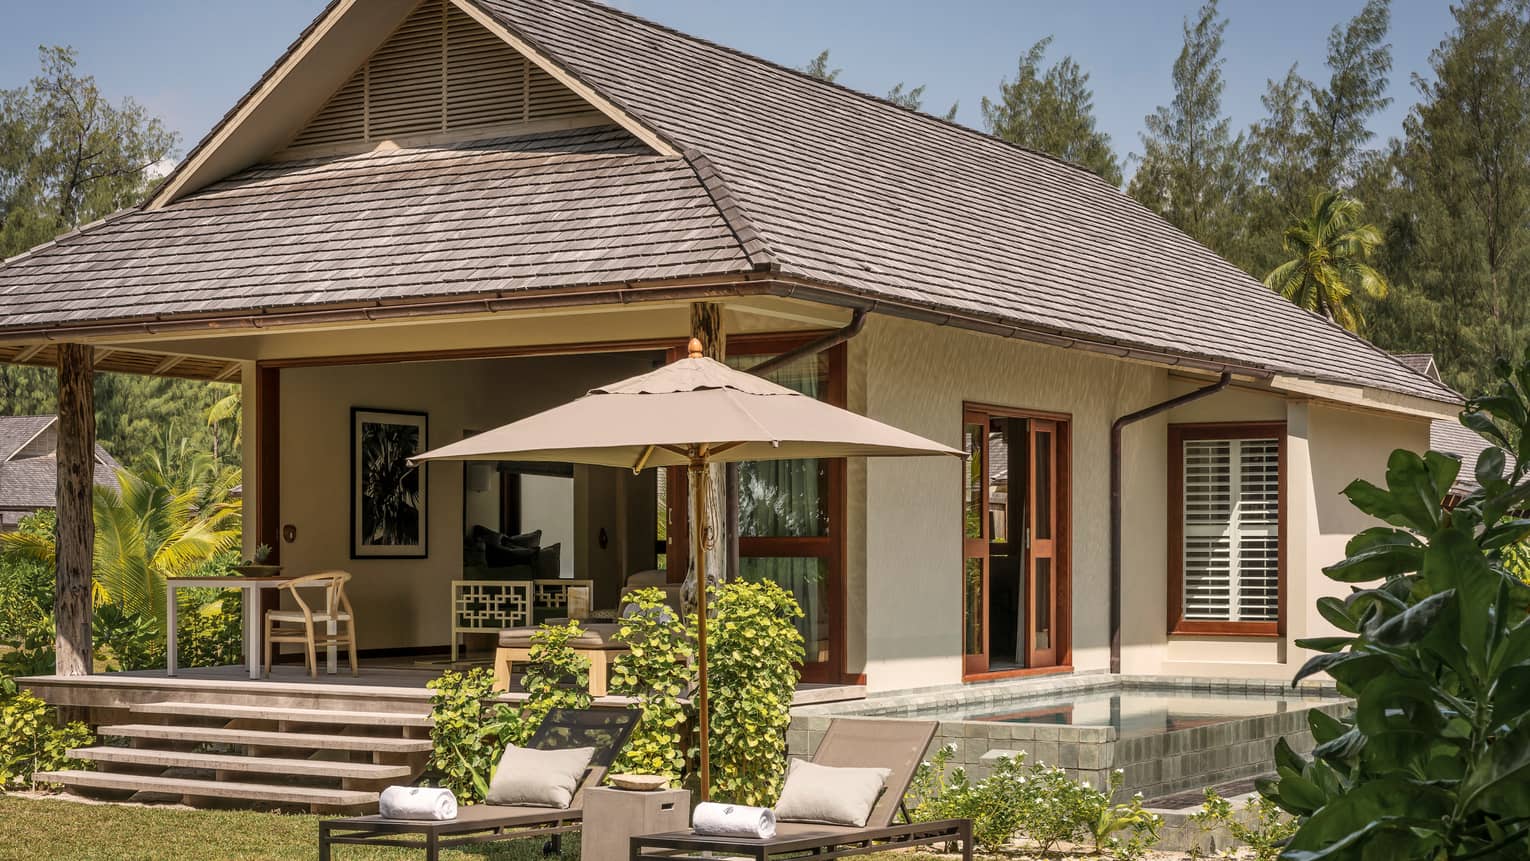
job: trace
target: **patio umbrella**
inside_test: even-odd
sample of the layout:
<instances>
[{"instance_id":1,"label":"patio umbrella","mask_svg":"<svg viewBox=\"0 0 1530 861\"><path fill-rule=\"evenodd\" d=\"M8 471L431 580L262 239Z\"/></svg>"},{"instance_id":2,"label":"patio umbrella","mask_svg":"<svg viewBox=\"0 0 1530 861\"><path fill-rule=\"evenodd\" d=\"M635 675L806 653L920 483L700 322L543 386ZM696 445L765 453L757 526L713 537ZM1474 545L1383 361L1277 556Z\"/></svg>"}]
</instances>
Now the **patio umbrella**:
<instances>
[{"instance_id":1,"label":"patio umbrella","mask_svg":"<svg viewBox=\"0 0 1530 861\"><path fill-rule=\"evenodd\" d=\"M503 460L561 462L631 468L636 473L649 466L688 466L698 527L694 531L698 613L698 703L701 799L707 799L709 780L705 546L708 463L864 456L964 455L961 451L836 407L702 356L700 342L692 339L688 357L642 375L591 390L578 400L416 456L414 462Z\"/></svg>"}]
</instances>

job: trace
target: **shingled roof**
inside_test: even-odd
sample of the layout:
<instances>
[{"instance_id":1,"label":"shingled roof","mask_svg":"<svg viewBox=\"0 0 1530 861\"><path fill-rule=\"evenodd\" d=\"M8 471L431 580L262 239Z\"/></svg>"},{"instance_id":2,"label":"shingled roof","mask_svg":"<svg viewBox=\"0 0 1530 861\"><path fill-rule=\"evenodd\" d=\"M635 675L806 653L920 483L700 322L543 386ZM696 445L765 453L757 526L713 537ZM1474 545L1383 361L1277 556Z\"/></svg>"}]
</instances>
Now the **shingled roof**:
<instances>
[{"instance_id":1,"label":"shingled roof","mask_svg":"<svg viewBox=\"0 0 1530 861\"><path fill-rule=\"evenodd\" d=\"M512 142L472 149L456 146L257 167L154 211L131 213L0 268L1 327L395 298L530 290L636 278L769 271L882 307L911 308L1083 343L1456 402L1456 393L1326 320L1298 309L1085 169L681 33L587 0L458 0L480 11L687 158L660 157L613 129L598 141ZM551 219L534 241L520 242L511 228ZM517 162L528 146L540 157Z\"/></svg>"},{"instance_id":2,"label":"shingled roof","mask_svg":"<svg viewBox=\"0 0 1530 861\"><path fill-rule=\"evenodd\" d=\"M55 455L56 435L53 431L56 416L42 415L38 416L0 416L0 527L14 526L17 518L4 516L28 513L36 510L55 507L58 475ZM117 488L118 482L115 473L118 464L104 448L97 444L95 451L97 466L94 472L95 484Z\"/></svg>"},{"instance_id":3,"label":"shingled roof","mask_svg":"<svg viewBox=\"0 0 1530 861\"><path fill-rule=\"evenodd\" d=\"M481 294L512 284L521 289L746 271L749 261L689 163L655 155L618 128L600 127L495 140L469 146L387 150L340 158L267 164L246 170L163 209L134 211L0 269L0 326L91 321L118 317L291 307L419 295Z\"/></svg>"}]
</instances>

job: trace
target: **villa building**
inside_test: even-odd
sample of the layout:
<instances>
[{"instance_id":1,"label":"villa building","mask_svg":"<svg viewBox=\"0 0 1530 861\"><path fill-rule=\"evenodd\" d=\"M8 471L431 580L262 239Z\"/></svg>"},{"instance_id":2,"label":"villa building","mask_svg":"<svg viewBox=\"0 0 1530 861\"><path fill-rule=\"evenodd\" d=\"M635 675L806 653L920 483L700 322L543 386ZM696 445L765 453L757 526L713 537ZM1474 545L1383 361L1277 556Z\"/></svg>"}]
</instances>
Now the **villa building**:
<instances>
[{"instance_id":1,"label":"villa building","mask_svg":"<svg viewBox=\"0 0 1530 861\"><path fill-rule=\"evenodd\" d=\"M1339 495L1356 476L1379 480L1391 449L1427 447L1432 421L1454 417L1461 398L1437 379L1282 299L1088 170L584 0L335 0L141 206L79 229L0 265L0 361L242 382L247 551L266 543L286 573L347 569L364 656L443 651L453 636L450 584L476 563L474 534L540 532L561 551L548 576L592 581L592 607L611 610L628 574L657 567L684 578L684 478L591 467L432 464L419 474L419 531L385 548L356 517L358 414L394 416L434 447L533 413L673 358L700 314L721 313L714 346L739 368L792 352L773 378L851 410L970 452L966 465L953 458L787 462L739 470L737 576L776 579L804 604L805 679L889 691L1048 673L1093 672L1288 680L1305 657L1294 641L1329 632L1313 601L1339 589L1320 573L1369 522Z\"/></svg>"}]
</instances>

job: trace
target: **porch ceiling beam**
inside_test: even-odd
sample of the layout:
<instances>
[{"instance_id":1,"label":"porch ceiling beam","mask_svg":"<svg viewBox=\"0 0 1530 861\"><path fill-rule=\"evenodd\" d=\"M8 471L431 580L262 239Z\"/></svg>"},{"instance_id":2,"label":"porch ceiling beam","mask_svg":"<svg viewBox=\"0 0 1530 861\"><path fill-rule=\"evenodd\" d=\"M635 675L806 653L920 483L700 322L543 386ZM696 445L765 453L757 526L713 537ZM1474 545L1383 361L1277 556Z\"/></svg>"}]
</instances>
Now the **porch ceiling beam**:
<instances>
[{"instance_id":1,"label":"porch ceiling beam","mask_svg":"<svg viewBox=\"0 0 1530 861\"><path fill-rule=\"evenodd\" d=\"M45 343L40 343L25 348L20 352L10 361L15 364L23 364L31 360L40 354L49 345Z\"/></svg>"},{"instance_id":2,"label":"porch ceiling beam","mask_svg":"<svg viewBox=\"0 0 1530 861\"><path fill-rule=\"evenodd\" d=\"M230 363L214 377L214 381L223 382L239 375L241 370L241 362L235 361Z\"/></svg>"},{"instance_id":3,"label":"porch ceiling beam","mask_svg":"<svg viewBox=\"0 0 1530 861\"><path fill-rule=\"evenodd\" d=\"M173 355L165 357L151 372L152 375L159 375L168 372L186 360L184 356Z\"/></svg>"},{"instance_id":4,"label":"porch ceiling beam","mask_svg":"<svg viewBox=\"0 0 1530 861\"><path fill-rule=\"evenodd\" d=\"M96 350L92 363L94 368L99 368L103 362L117 351L115 348L101 348Z\"/></svg>"}]
</instances>

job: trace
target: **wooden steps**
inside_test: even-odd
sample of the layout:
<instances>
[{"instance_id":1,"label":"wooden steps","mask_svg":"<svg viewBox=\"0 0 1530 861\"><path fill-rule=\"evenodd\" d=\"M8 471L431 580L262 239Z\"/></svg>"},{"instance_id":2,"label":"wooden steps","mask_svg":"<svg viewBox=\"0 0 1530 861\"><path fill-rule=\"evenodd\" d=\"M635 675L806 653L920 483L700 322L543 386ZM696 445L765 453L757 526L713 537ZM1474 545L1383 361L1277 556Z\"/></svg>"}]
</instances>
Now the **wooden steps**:
<instances>
[{"instance_id":1,"label":"wooden steps","mask_svg":"<svg viewBox=\"0 0 1530 861\"><path fill-rule=\"evenodd\" d=\"M215 728L196 726L146 724L125 724L99 727L98 734L105 736L178 742L197 742L239 746L270 747L402 754L431 751L431 740L376 736L330 734Z\"/></svg>"},{"instance_id":2,"label":"wooden steps","mask_svg":"<svg viewBox=\"0 0 1530 861\"><path fill-rule=\"evenodd\" d=\"M296 804L329 808L364 808L376 804L378 793L315 787L174 778L105 772L72 770L56 772L37 772L34 779L39 783L64 785L69 787L137 793L141 792L194 798L213 797L265 802L277 804Z\"/></svg>"},{"instance_id":3,"label":"wooden steps","mask_svg":"<svg viewBox=\"0 0 1530 861\"><path fill-rule=\"evenodd\" d=\"M140 721L98 727L103 744L71 750L71 757L94 764L96 770L57 771L38 776L42 782L61 784L72 790L120 795L141 793L176 796L193 805L217 799L243 804L303 808L318 812L375 810L379 792L387 785L412 783L423 771L433 744L429 738L430 716L423 711L391 712L347 708L354 700L329 708L170 701L133 704L129 712Z\"/></svg>"},{"instance_id":4,"label":"wooden steps","mask_svg":"<svg viewBox=\"0 0 1530 861\"><path fill-rule=\"evenodd\" d=\"M338 724L342 725L429 728L432 722L428 714L340 710L305 708L279 708L258 706L214 704L187 702L159 702L140 705L131 709L135 714L277 721L300 724Z\"/></svg>"},{"instance_id":5,"label":"wooden steps","mask_svg":"<svg viewBox=\"0 0 1530 861\"><path fill-rule=\"evenodd\" d=\"M213 754L127 747L97 746L69 751L70 758L117 765L133 765L157 768L189 769L314 777L332 777L363 780L409 780L412 776L410 767L402 764L380 764L327 759L311 759Z\"/></svg>"}]
</instances>

